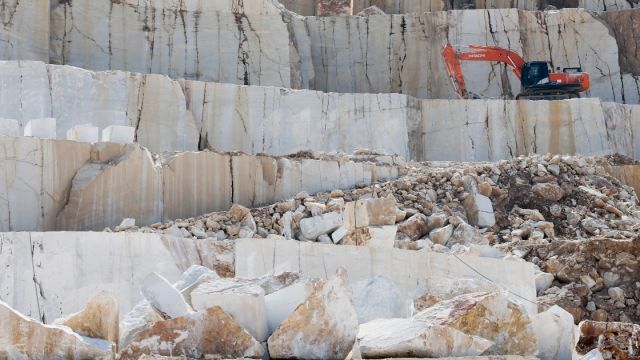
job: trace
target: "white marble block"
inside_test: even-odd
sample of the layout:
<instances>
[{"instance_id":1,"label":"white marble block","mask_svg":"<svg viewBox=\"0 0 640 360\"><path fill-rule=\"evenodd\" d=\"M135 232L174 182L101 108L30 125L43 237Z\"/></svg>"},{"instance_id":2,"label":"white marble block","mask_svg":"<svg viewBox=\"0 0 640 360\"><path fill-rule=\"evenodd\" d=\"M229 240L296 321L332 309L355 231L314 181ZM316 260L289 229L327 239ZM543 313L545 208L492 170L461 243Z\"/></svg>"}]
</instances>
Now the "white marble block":
<instances>
[{"instance_id":1,"label":"white marble block","mask_svg":"<svg viewBox=\"0 0 640 360\"><path fill-rule=\"evenodd\" d=\"M41 118L39 119L33 119L27 122L24 128L24 136L41 138L46 139L56 139L56 118Z\"/></svg>"}]
</instances>

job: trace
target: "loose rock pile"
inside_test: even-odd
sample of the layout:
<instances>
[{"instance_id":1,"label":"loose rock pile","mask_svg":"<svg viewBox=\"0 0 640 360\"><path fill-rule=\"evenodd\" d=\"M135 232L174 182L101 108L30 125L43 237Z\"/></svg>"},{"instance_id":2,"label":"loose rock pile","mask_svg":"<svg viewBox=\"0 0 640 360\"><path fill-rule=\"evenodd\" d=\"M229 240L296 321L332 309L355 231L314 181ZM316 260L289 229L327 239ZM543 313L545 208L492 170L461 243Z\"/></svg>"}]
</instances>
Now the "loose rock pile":
<instances>
[{"instance_id":1,"label":"loose rock pile","mask_svg":"<svg viewBox=\"0 0 640 360\"><path fill-rule=\"evenodd\" d=\"M272 237L348 245L368 246L454 253L532 262L540 271L535 282L540 296L540 309L545 310L556 304L569 311L577 322L587 319L629 322L640 320L640 280L637 257L637 235L640 228L640 208L633 188L625 186L608 174L607 169L613 165L634 163L621 157L600 158L546 155L525 157L494 163L411 163L408 174L394 181L369 186L312 195L301 193L294 198L264 208L249 209L236 205L229 211L165 223L128 231L160 232L177 236L224 239Z\"/></svg>"}]
</instances>

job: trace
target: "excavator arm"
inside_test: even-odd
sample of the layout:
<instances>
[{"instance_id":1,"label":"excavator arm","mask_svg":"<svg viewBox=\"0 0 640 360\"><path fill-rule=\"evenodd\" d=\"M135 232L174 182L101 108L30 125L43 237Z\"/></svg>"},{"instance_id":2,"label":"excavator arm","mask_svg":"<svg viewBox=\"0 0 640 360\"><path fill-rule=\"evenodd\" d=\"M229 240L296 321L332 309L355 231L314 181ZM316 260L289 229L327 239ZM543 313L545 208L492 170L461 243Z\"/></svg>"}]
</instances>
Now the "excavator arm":
<instances>
[{"instance_id":1,"label":"excavator arm","mask_svg":"<svg viewBox=\"0 0 640 360\"><path fill-rule=\"evenodd\" d=\"M465 99L470 96L466 87L461 64L461 60L472 61L488 61L504 63L511 68L515 75L521 80L522 74L522 69L525 63L521 56L511 51L502 48L489 46L471 45L465 47L472 51L459 52L449 43L448 42L442 53L448 74L459 97Z\"/></svg>"}]
</instances>

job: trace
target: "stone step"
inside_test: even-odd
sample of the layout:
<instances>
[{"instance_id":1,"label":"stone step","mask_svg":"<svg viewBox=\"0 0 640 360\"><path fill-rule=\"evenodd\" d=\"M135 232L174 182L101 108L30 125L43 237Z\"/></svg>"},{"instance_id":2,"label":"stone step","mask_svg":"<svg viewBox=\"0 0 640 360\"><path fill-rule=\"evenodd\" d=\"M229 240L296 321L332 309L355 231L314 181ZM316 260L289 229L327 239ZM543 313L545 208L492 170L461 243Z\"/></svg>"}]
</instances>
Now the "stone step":
<instances>
[{"instance_id":1,"label":"stone step","mask_svg":"<svg viewBox=\"0 0 640 360\"><path fill-rule=\"evenodd\" d=\"M178 153L160 157L139 146L110 143L91 144L57 140L44 140L21 137L0 137L0 171L3 175L0 197L4 199L0 206L0 231L102 230L106 227L115 227L125 218L133 218L140 227L171 219L192 217L210 212L228 210L233 203L254 207L270 204L292 197L303 190L309 193L350 188L360 184L369 184L398 177L400 159L393 157L367 157L279 158L263 155L225 154L207 151Z\"/></svg>"},{"instance_id":2,"label":"stone step","mask_svg":"<svg viewBox=\"0 0 640 360\"><path fill-rule=\"evenodd\" d=\"M27 2L6 6L13 15L1 37L0 53L5 60L33 60L72 65L94 70L123 70L167 75L171 77L240 84L312 89L329 92L358 93L401 93L423 98L455 98L454 92L444 68L441 50L446 41L458 44L486 44L507 47L523 55L525 59L551 61L554 67L580 66L591 75L591 89L586 95L617 102L638 103L640 96L638 76L640 69L634 46L640 25L639 9L594 13L579 8L550 12L538 12L513 9L469 10L366 17L302 17L287 11L274 0L256 0L246 7L233 0L190 2L178 0L148 2L97 0L93 1L54 1L50 8L46 2ZM519 81L502 65L468 61L464 65L469 91L484 97L514 97L519 91Z\"/></svg>"},{"instance_id":3,"label":"stone step","mask_svg":"<svg viewBox=\"0 0 640 360\"><path fill-rule=\"evenodd\" d=\"M592 98L566 101L452 100L422 100L399 94L341 94L258 86L246 86L186 80L175 81L161 75L145 75L120 71L92 72L69 66L47 65L40 62L0 62L0 118L15 119L22 128L32 119L56 118L57 138L63 139L74 126L89 124L103 131L110 126L129 126L136 129L135 140L153 152L202 150L208 148L223 151L240 151L251 154L263 153L285 155L307 150L327 152L337 151L352 153L359 148L367 148L381 153L396 154L417 161L449 160L476 161L509 159L516 156L537 153L600 155L614 152L640 159L640 142L633 136L640 133L640 106L611 103ZM15 91L15 83L20 84L20 92Z\"/></svg>"}]
</instances>

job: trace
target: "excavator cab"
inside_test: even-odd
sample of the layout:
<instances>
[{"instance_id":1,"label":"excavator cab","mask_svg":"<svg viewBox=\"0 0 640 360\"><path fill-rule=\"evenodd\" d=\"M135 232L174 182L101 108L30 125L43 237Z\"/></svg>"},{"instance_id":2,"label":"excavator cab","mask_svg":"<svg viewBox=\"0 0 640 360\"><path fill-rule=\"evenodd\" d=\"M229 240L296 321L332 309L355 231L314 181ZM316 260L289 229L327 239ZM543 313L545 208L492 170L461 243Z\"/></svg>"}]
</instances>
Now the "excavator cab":
<instances>
[{"instance_id":1,"label":"excavator cab","mask_svg":"<svg viewBox=\"0 0 640 360\"><path fill-rule=\"evenodd\" d=\"M551 71L548 64L542 61L538 61L532 62L525 63L522 69L521 83L523 88L527 88L532 86L550 82L549 81L549 76Z\"/></svg>"}]
</instances>

